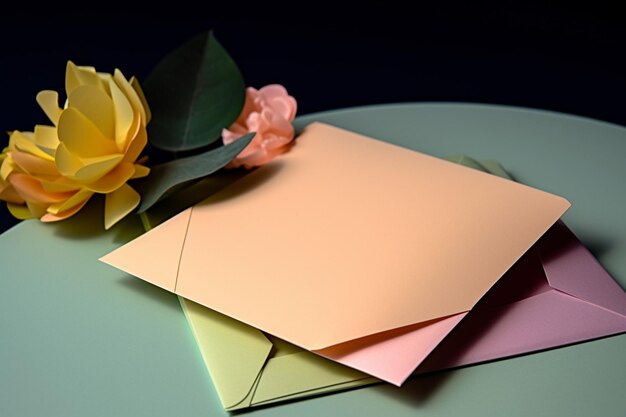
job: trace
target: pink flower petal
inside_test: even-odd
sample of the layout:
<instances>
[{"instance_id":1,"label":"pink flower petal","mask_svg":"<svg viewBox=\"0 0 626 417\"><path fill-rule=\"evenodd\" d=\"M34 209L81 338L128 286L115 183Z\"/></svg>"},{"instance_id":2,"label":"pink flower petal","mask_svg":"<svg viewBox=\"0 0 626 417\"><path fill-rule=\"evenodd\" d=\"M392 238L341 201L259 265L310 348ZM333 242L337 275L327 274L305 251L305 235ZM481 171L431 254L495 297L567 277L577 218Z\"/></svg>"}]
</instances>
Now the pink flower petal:
<instances>
[{"instance_id":1,"label":"pink flower petal","mask_svg":"<svg viewBox=\"0 0 626 417\"><path fill-rule=\"evenodd\" d=\"M240 114L235 122L236 123L241 125L245 125L245 120L249 114L256 110L256 107L254 103L255 99L258 95L257 89L250 87L246 89L244 105Z\"/></svg>"},{"instance_id":2,"label":"pink flower petal","mask_svg":"<svg viewBox=\"0 0 626 417\"><path fill-rule=\"evenodd\" d=\"M264 116L262 112L253 112L248 117L246 125L249 132L262 132L266 130L270 127L270 121Z\"/></svg>"},{"instance_id":3,"label":"pink flower petal","mask_svg":"<svg viewBox=\"0 0 626 417\"><path fill-rule=\"evenodd\" d=\"M259 94L264 100L269 101L274 98L279 97L287 97L288 93L285 87L279 84L272 84L265 86L258 90Z\"/></svg>"},{"instance_id":4,"label":"pink flower petal","mask_svg":"<svg viewBox=\"0 0 626 417\"><path fill-rule=\"evenodd\" d=\"M288 136L290 141L293 137L294 131L293 125L291 123L280 116L270 112L269 110L265 115L266 119L269 119L269 128L266 132L270 132L276 135Z\"/></svg>"},{"instance_id":5,"label":"pink flower petal","mask_svg":"<svg viewBox=\"0 0 626 417\"><path fill-rule=\"evenodd\" d=\"M294 129L291 123L297 111L297 104L295 99L291 97L283 86L278 84L272 84L257 90L251 87L246 88L246 100L241 113L236 120L229 128L222 131L223 144L228 144L250 132L257 132L251 143L226 167L232 168L244 165L248 168L265 164L288 148L294 137Z\"/></svg>"},{"instance_id":6,"label":"pink flower petal","mask_svg":"<svg viewBox=\"0 0 626 417\"><path fill-rule=\"evenodd\" d=\"M234 124L229 131L229 129L223 129L222 132L223 144L227 145L233 142L247 133L247 129L246 129Z\"/></svg>"},{"instance_id":7,"label":"pink flower petal","mask_svg":"<svg viewBox=\"0 0 626 417\"><path fill-rule=\"evenodd\" d=\"M271 134L267 134L264 143L264 148L269 149L275 149L283 147L291 143L292 139L285 136L279 136Z\"/></svg>"},{"instance_id":8,"label":"pink flower petal","mask_svg":"<svg viewBox=\"0 0 626 417\"><path fill-rule=\"evenodd\" d=\"M296 112L296 108L295 101L290 97L275 97L268 101L268 105L275 113L279 115L286 120L291 121L294 117Z\"/></svg>"}]
</instances>

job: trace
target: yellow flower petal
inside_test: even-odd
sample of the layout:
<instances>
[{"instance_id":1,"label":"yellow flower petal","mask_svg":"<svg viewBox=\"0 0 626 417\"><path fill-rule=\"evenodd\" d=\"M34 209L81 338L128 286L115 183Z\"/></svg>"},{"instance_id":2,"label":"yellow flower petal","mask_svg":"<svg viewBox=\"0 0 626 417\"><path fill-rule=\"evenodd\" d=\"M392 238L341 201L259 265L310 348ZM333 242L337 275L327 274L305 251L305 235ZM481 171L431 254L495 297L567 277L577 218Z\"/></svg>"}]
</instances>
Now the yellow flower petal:
<instances>
[{"instance_id":1,"label":"yellow flower petal","mask_svg":"<svg viewBox=\"0 0 626 417\"><path fill-rule=\"evenodd\" d=\"M10 155L17 166L27 173L36 176L43 176L54 177L60 175L55 165L52 161L36 157L24 152L14 151Z\"/></svg>"},{"instance_id":2,"label":"yellow flower petal","mask_svg":"<svg viewBox=\"0 0 626 417\"><path fill-rule=\"evenodd\" d=\"M68 96L72 93L74 89L82 85L88 85L93 86L105 91L104 83L98 75L93 67L77 67L72 61L68 61L66 69L66 92Z\"/></svg>"},{"instance_id":3,"label":"yellow flower petal","mask_svg":"<svg viewBox=\"0 0 626 417\"><path fill-rule=\"evenodd\" d=\"M15 149L28 153L34 156L52 161L54 160L54 158L36 146L34 142L34 136L31 132L27 132L13 131L10 139Z\"/></svg>"},{"instance_id":4,"label":"yellow flower petal","mask_svg":"<svg viewBox=\"0 0 626 417\"><path fill-rule=\"evenodd\" d=\"M94 192L106 194L114 191L118 189L132 177L135 171L135 168L133 164L122 162L107 174L98 180L84 184L84 186Z\"/></svg>"},{"instance_id":5,"label":"yellow flower petal","mask_svg":"<svg viewBox=\"0 0 626 417\"><path fill-rule=\"evenodd\" d=\"M114 142L103 135L103 133L84 115L79 111L71 107L63 111L59 120L58 129L59 140L64 144L69 151L81 158L95 157L117 153L117 148Z\"/></svg>"},{"instance_id":6,"label":"yellow flower petal","mask_svg":"<svg viewBox=\"0 0 626 417\"><path fill-rule=\"evenodd\" d=\"M56 151L56 165L60 173L67 177L83 183L97 180L113 169L116 165L122 161L124 155L120 154L113 154L91 158L81 158L71 153L67 148L63 142Z\"/></svg>"},{"instance_id":7,"label":"yellow flower petal","mask_svg":"<svg viewBox=\"0 0 626 417\"><path fill-rule=\"evenodd\" d=\"M141 178L147 176L150 172L150 168L144 166L142 165L136 164L134 165L135 169L135 172L131 178L132 179Z\"/></svg>"},{"instance_id":8,"label":"yellow flower petal","mask_svg":"<svg viewBox=\"0 0 626 417\"><path fill-rule=\"evenodd\" d=\"M21 198L26 201L37 204L48 204L46 205L63 202L73 195L70 193L52 193L45 190L39 181L25 174L15 173L8 178L10 183Z\"/></svg>"},{"instance_id":9,"label":"yellow flower petal","mask_svg":"<svg viewBox=\"0 0 626 417\"><path fill-rule=\"evenodd\" d=\"M130 139L129 135L129 131L133 125L134 115L133 109L129 101L114 81L112 79L109 83L115 115L115 141L118 147L118 150L122 152L126 150L127 143Z\"/></svg>"},{"instance_id":10,"label":"yellow flower petal","mask_svg":"<svg viewBox=\"0 0 626 417\"><path fill-rule=\"evenodd\" d=\"M109 174L117 168L122 160L123 155L119 154L112 154L104 157L90 158L84 160L86 164L85 167L79 170L74 177L77 181L86 182L100 181L105 176Z\"/></svg>"},{"instance_id":11,"label":"yellow flower petal","mask_svg":"<svg viewBox=\"0 0 626 417\"><path fill-rule=\"evenodd\" d=\"M13 187L8 184L3 185L5 186L0 186L0 200L5 201L8 203L23 204L24 200L19 196Z\"/></svg>"},{"instance_id":12,"label":"yellow flower petal","mask_svg":"<svg viewBox=\"0 0 626 417\"><path fill-rule=\"evenodd\" d=\"M35 202L26 201L26 205L28 208L32 216L36 218L40 218L42 216L46 213L47 204L33 203Z\"/></svg>"},{"instance_id":13,"label":"yellow flower petal","mask_svg":"<svg viewBox=\"0 0 626 417\"><path fill-rule=\"evenodd\" d=\"M63 202L50 205L47 210L49 213L56 214L69 210L77 205L82 204L92 196L93 192L86 190L80 190L74 194L74 195Z\"/></svg>"},{"instance_id":14,"label":"yellow flower petal","mask_svg":"<svg viewBox=\"0 0 626 417\"><path fill-rule=\"evenodd\" d=\"M125 155L124 160L126 162L134 162L138 158L140 154L147 144L147 132L145 126L140 126L135 136L130 143Z\"/></svg>"},{"instance_id":15,"label":"yellow flower petal","mask_svg":"<svg viewBox=\"0 0 626 417\"><path fill-rule=\"evenodd\" d=\"M82 209L89 200L85 200L85 201L74 207L66 211L55 214L51 213L46 213L41 216L40 220L44 222L53 222L62 220L72 216Z\"/></svg>"},{"instance_id":16,"label":"yellow flower petal","mask_svg":"<svg viewBox=\"0 0 626 417\"><path fill-rule=\"evenodd\" d=\"M76 109L98 128L105 138L111 139L114 137L115 125L115 118L113 102L111 98L102 90L90 85L85 85L75 88L69 96L69 106Z\"/></svg>"},{"instance_id":17,"label":"yellow flower petal","mask_svg":"<svg viewBox=\"0 0 626 417\"><path fill-rule=\"evenodd\" d=\"M26 205L20 205L9 203L7 203L7 207L10 213L16 218L22 220L30 219L36 217L29 209Z\"/></svg>"},{"instance_id":18,"label":"yellow flower petal","mask_svg":"<svg viewBox=\"0 0 626 417\"><path fill-rule=\"evenodd\" d=\"M50 120L56 127L61 111L58 102L59 102L58 93L55 91L45 90L38 93L36 97L37 102Z\"/></svg>"},{"instance_id":19,"label":"yellow flower petal","mask_svg":"<svg viewBox=\"0 0 626 417\"><path fill-rule=\"evenodd\" d=\"M7 180L9 175L13 172L15 168L15 164L14 163L11 155L7 155L7 157L3 160L1 165L0 166L0 177L3 181Z\"/></svg>"},{"instance_id":20,"label":"yellow flower petal","mask_svg":"<svg viewBox=\"0 0 626 417\"><path fill-rule=\"evenodd\" d=\"M9 147L11 147L11 137L13 134L17 134L17 136L20 136L24 138L29 141L34 142L34 133L29 131L11 131L10 133L9 131L10 136Z\"/></svg>"},{"instance_id":21,"label":"yellow flower petal","mask_svg":"<svg viewBox=\"0 0 626 417\"><path fill-rule=\"evenodd\" d=\"M98 72L96 72L105 85L108 85L109 81L112 79L112 75L108 73ZM95 72L95 67L94 70ZM91 68L90 66L89 68Z\"/></svg>"},{"instance_id":22,"label":"yellow flower petal","mask_svg":"<svg viewBox=\"0 0 626 417\"><path fill-rule=\"evenodd\" d=\"M133 188L126 184L121 187L112 193L106 195L105 202L105 229L108 229L118 222L138 206L140 200L140 196Z\"/></svg>"},{"instance_id":23,"label":"yellow flower petal","mask_svg":"<svg viewBox=\"0 0 626 417\"><path fill-rule=\"evenodd\" d=\"M43 125L36 125L34 131L34 142L41 150L45 152L49 155L53 157L55 151L60 143L58 139L56 127L49 126Z\"/></svg>"},{"instance_id":24,"label":"yellow flower petal","mask_svg":"<svg viewBox=\"0 0 626 417\"><path fill-rule=\"evenodd\" d=\"M113 78L111 74L107 73L97 73L103 83L103 86L106 93L109 97L111 97L111 93L109 85L110 81Z\"/></svg>"},{"instance_id":25,"label":"yellow flower petal","mask_svg":"<svg viewBox=\"0 0 626 417\"><path fill-rule=\"evenodd\" d=\"M71 153L62 142L57 149L55 156L55 163L59 172L63 175L68 177L72 177L85 165L81 158Z\"/></svg>"},{"instance_id":26,"label":"yellow flower petal","mask_svg":"<svg viewBox=\"0 0 626 417\"><path fill-rule=\"evenodd\" d=\"M141 121L144 126L147 124L147 117L146 110L143 105L137 93L126 79L120 70L116 69L114 72L114 79L116 83L121 90L126 96L129 100L135 112L138 112L141 116Z\"/></svg>"},{"instance_id":27,"label":"yellow flower petal","mask_svg":"<svg viewBox=\"0 0 626 417\"><path fill-rule=\"evenodd\" d=\"M68 99L63 109L59 107L59 93L52 91L43 91L38 94L37 101L54 126L37 125L34 132L12 132L8 146L0 156L0 197L12 204L12 211L20 218L37 217L44 221L57 221L68 217L79 211L95 193L106 194L105 226L109 228L138 206L141 196L127 184L128 179L144 177L151 171L136 161L147 144L147 133L145 127L151 117L150 110L140 86L136 79L127 80L118 69L114 74L99 73L92 67L79 67L69 60L66 70L66 90Z\"/></svg>"},{"instance_id":28,"label":"yellow flower petal","mask_svg":"<svg viewBox=\"0 0 626 417\"><path fill-rule=\"evenodd\" d=\"M42 179L41 184L45 191L54 193L61 192L67 192L76 191L83 187L79 184L66 179L63 176L53 181Z\"/></svg>"},{"instance_id":29,"label":"yellow flower petal","mask_svg":"<svg viewBox=\"0 0 626 417\"><path fill-rule=\"evenodd\" d=\"M133 76L130 81L131 85L136 92L145 110L146 116L145 121L147 125L150 121L152 116L151 111L140 84L136 77Z\"/></svg>"}]
</instances>

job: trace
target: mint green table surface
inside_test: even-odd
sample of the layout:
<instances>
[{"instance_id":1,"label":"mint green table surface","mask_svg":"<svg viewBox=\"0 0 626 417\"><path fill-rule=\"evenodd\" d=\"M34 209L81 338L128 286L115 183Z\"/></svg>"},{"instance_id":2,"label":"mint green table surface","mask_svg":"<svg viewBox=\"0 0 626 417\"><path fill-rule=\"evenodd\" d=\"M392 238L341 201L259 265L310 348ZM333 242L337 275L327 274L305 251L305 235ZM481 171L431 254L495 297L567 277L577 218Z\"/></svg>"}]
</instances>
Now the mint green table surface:
<instances>
[{"instance_id":1,"label":"mint green table surface","mask_svg":"<svg viewBox=\"0 0 626 417\"><path fill-rule=\"evenodd\" d=\"M0 237L0 416L225 416L175 296L98 262L98 258L142 231L137 219L128 219L107 233L100 233L101 217L90 217L97 208L61 224L22 223ZM298 118L299 128L316 119L438 156L465 154L481 159L498 159L519 181L566 196L574 204L564 219L624 287L626 283L626 128L567 115L505 107L453 104L418 104L378 106L329 112ZM256 416L532 416L626 416L626 334L535 354L412 379L401 388L379 385L251 411Z\"/></svg>"}]
</instances>

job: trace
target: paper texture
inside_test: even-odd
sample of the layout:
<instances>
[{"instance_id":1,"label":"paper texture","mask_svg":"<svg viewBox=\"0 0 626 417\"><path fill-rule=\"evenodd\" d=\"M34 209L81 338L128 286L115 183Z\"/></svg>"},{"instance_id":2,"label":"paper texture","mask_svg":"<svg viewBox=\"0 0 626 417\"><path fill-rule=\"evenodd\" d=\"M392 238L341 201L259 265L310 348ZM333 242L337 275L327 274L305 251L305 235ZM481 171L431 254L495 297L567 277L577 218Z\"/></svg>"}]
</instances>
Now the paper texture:
<instances>
[{"instance_id":1,"label":"paper texture","mask_svg":"<svg viewBox=\"0 0 626 417\"><path fill-rule=\"evenodd\" d=\"M102 260L194 301L289 342L399 386L512 265L556 222L570 204L563 198L484 173L326 125L313 123L301 134L295 147L277 162L264 167L107 256ZM160 256L153 248L162 247L161 251L180 252L180 257ZM176 269L176 277L162 273Z\"/></svg>"},{"instance_id":2,"label":"paper texture","mask_svg":"<svg viewBox=\"0 0 626 417\"><path fill-rule=\"evenodd\" d=\"M415 372L421 373L472 364L555 347L597 338L626 331L626 294L562 223L554 226L538 244L506 274L475 308L434 351ZM281 352L283 341L269 337L258 330L200 305L181 298L181 302L224 407L231 410L375 383L379 381L347 367L324 359L310 352L294 347ZM571 295L563 292L563 282L570 287L582 286L595 289L592 294L582 291Z\"/></svg>"},{"instance_id":3,"label":"paper texture","mask_svg":"<svg viewBox=\"0 0 626 417\"><path fill-rule=\"evenodd\" d=\"M564 225L558 224L492 288L471 314L443 341L416 371L420 373L482 362L555 347L626 331L626 294ZM224 408L232 410L336 391L380 381L296 347L284 348L286 342L266 335L256 329L185 299L179 298ZM454 158L456 162L502 176L507 175L500 165L491 161L477 161L464 157ZM563 293L564 288L585 287L572 296ZM597 304L591 303L590 298L596 299Z\"/></svg>"}]
</instances>

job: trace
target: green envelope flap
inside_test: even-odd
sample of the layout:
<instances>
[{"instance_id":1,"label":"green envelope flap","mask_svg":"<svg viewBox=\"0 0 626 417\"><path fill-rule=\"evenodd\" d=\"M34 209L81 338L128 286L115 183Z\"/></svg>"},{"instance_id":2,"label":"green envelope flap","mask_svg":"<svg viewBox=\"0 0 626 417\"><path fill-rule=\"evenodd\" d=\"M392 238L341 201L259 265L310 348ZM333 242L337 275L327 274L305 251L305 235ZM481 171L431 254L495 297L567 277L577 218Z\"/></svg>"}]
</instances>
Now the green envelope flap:
<instances>
[{"instance_id":1,"label":"green envelope flap","mask_svg":"<svg viewBox=\"0 0 626 417\"><path fill-rule=\"evenodd\" d=\"M377 380L351 368L333 362L307 351L300 350L299 352L273 358L267 362L260 380L256 388L251 405L258 405L280 399L294 398L295 395L302 394L320 393L324 388L335 389L340 385L345 388L345 384L361 385L376 382ZM356 383L362 380L361 384Z\"/></svg>"},{"instance_id":2,"label":"green envelope flap","mask_svg":"<svg viewBox=\"0 0 626 417\"><path fill-rule=\"evenodd\" d=\"M498 161L492 160L483 160L479 161L465 155L458 155L460 156L455 156L444 158L449 161L468 167L472 168L511 180L513 179Z\"/></svg>"},{"instance_id":3,"label":"green envelope flap","mask_svg":"<svg viewBox=\"0 0 626 417\"><path fill-rule=\"evenodd\" d=\"M207 368L212 379L224 408L230 411L282 400L300 397L362 385L370 384L378 381L367 375L304 350L280 339L264 335L261 331L179 296L179 300L189 322Z\"/></svg>"},{"instance_id":4,"label":"green envelope flap","mask_svg":"<svg viewBox=\"0 0 626 417\"><path fill-rule=\"evenodd\" d=\"M179 298L181 305L190 324L199 347L204 361L213 380L224 408L231 409L243 403L248 406L245 401L252 393L272 349L272 343L257 329L185 299Z\"/></svg>"}]
</instances>

